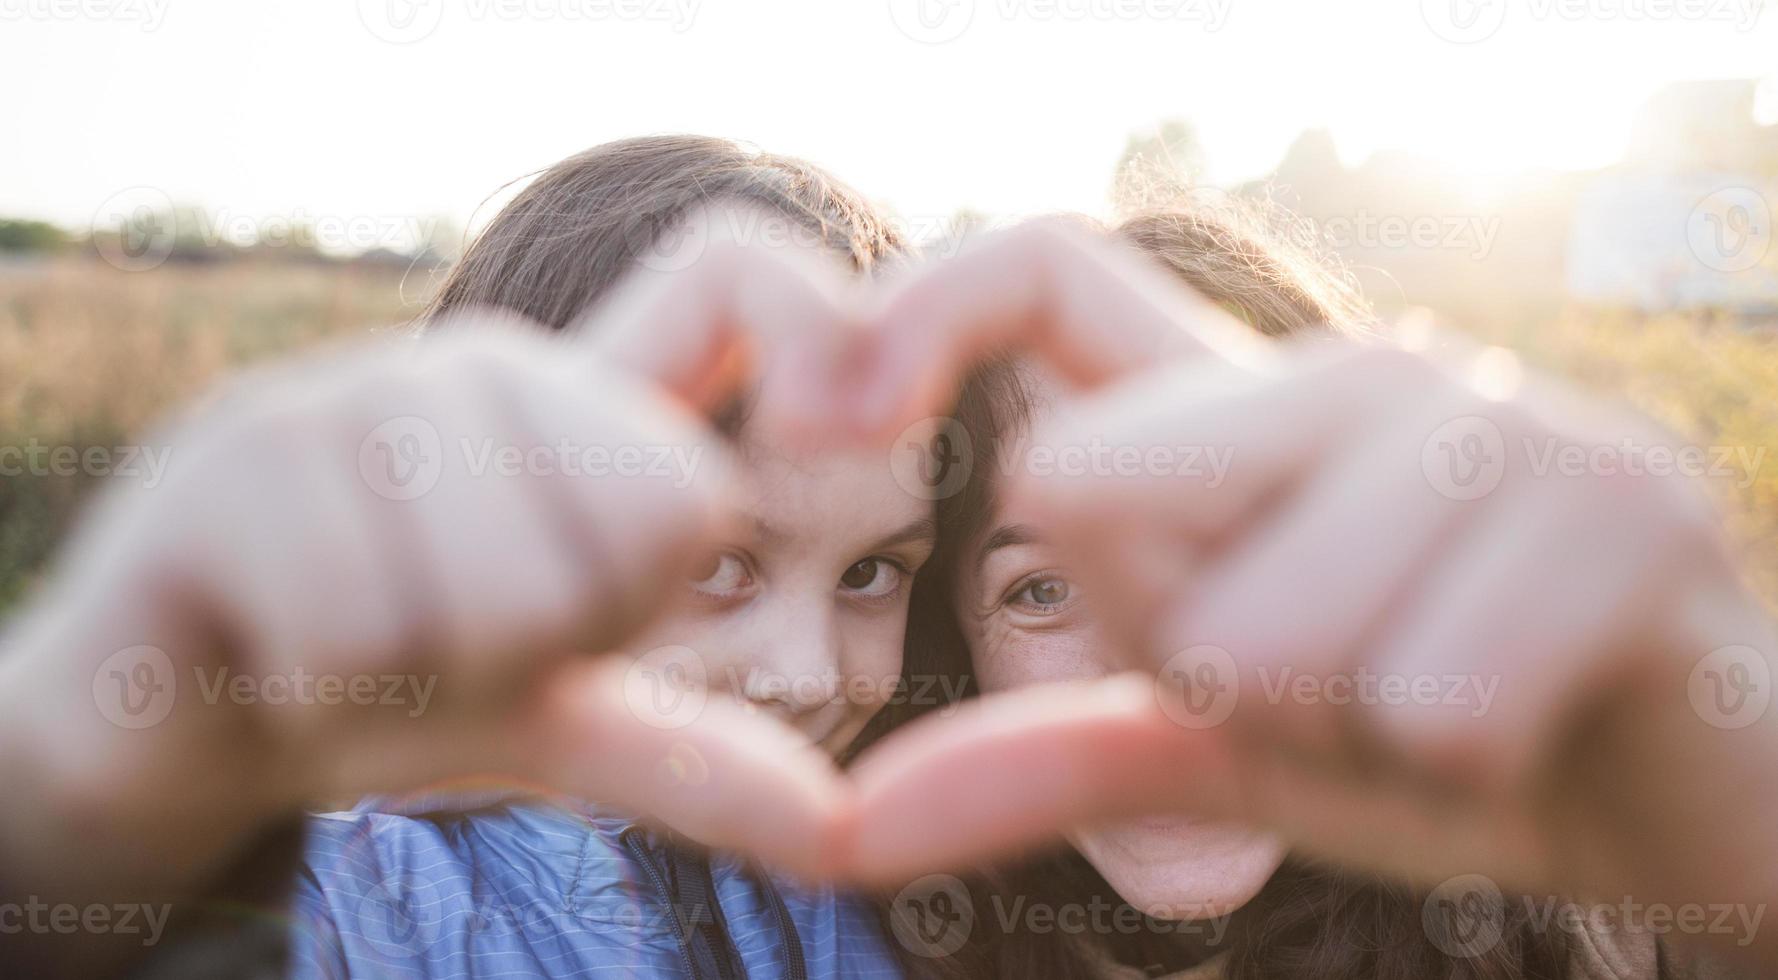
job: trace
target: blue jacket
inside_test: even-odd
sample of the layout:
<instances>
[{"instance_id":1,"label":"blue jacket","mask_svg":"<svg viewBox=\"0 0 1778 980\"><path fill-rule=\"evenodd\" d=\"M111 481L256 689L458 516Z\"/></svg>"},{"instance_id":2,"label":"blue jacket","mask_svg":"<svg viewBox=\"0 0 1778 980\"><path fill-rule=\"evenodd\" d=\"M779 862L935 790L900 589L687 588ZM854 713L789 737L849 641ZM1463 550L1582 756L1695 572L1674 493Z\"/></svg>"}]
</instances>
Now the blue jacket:
<instances>
[{"instance_id":1,"label":"blue jacket","mask_svg":"<svg viewBox=\"0 0 1778 980\"><path fill-rule=\"evenodd\" d=\"M351 811L312 818L293 911L292 976L332 979L575 976L742 980L746 978L899 978L903 975L870 903L826 888L813 889L766 875L730 856L703 857L630 820L587 809L577 812L532 803L500 805L466 814L403 816L377 811L370 801Z\"/></svg>"}]
</instances>

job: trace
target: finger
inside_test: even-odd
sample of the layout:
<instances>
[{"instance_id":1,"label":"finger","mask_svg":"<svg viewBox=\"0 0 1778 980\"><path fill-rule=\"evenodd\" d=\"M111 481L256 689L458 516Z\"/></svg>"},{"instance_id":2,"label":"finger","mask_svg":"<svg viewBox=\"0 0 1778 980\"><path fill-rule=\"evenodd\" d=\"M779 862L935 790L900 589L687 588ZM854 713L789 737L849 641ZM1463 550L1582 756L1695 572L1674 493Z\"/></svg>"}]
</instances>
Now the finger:
<instances>
[{"instance_id":1,"label":"finger","mask_svg":"<svg viewBox=\"0 0 1778 980\"><path fill-rule=\"evenodd\" d=\"M1259 356L1261 345L1252 332L1137 254L1060 221L1035 221L995 237L978 249L926 269L898 287L879 310L871 340L872 374L850 399L853 422L863 434L890 432L943 408L970 365L990 353L1013 348L1032 353L1068 381L1091 386L1176 357L1211 355L1244 360Z\"/></svg>"},{"instance_id":2,"label":"finger","mask_svg":"<svg viewBox=\"0 0 1778 980\"><path fill-rule=\"evenodd\" d=\"M351 441L359 450L355 468L365 484L361 499L381 533L391 588L409 590L410 605L427 610L409 623L419 634L408 638L416 653L442 655L471 673L504 670L515 658L564 649L609 649L649 617L669 583L713 534L722 509L726 473L720 443L710 430L647 383L597 362L572 362L557 343L516 334L459 328L447 332L349 403L358 427Z\"/></svg>"},{"instance_id":3,"label":"finger","mask_svg":"<svg viewBox=\"0 0 1778 980\"><path fill-rule=\"evenodd\" d=\"M1421 475L1420 461L1426 426L1417 419L1384 421L1369 439L1317 469L1284 505L1203 568L1187 590L1176 593L1147 638L1159 656L1205 643L1228 651L1239 675L1241 700L1234 717L1244 734L1288 745L1303 757L1325 759L1333 767L1359 762L1350 734L1352 706L1369 697L1377 665L1367 648L1390 611L1414 591L1426 569L1464 521L1474 520L1486 502L1458 501L1438 493Z\"/></svg>"},{"instance_id":4,"label":"finger","mask_svg":"<svg viewBox=\"0 0 1778 980\"><path fill-rule=\"evenodd\" d=\"M1041 508L1044 514L1094 520L1137 510L1166 517L1166 523L1197 537L1212 538L1278 491L1281 484L1309 473L1353 418L1360 385L1339 371L1255 373L1238 365L1206 359L1169 366L1072 400L1019 445L1024 458L1007 465L1014 477L1006 483L1009 502ZM1196 450L1188 466L1158 467L1152 454L1157 448L1177 456L1184 449ZM1039 450L1056 464L1037 466Z\"/></svg>"},{"instance_id":5,"label":"finger","mask_svg":"<svg viewBox=\"0 0 1778 980\"><path fill-rule=\"evenodd\" d=\"M582 319L575 331L595 354L658 384L700 411L712 411L753 381L788 372L802 388L833 373L812 371L809 361L839 349L848 318L840 308L846 280L838 265L804 248L785 249L735 241L729 230L736 222L705 220L712 238L693 266L671 273L639 268L624 281L612 299Z\"/></svg>"},{"instance_id":6,"label":"finger","mask_svg":"<svg viewBox=\"0 0 1778 980\"><path fill-rule=\"evenodd\" d=\"M1091 683L1042 686L993 696L963 707L953 716L918 722L868 751L850 772L856 796L838 873L863 882L891 882L978 859L1002 856L1054 838L1069 827L1100 819L1176 809L1187 803L1214 809L1216 795L1194 796L1194 788L1229 785L1212 774L1225 765L1214 736L1193 739L1159 711L1151 682L1133 673ZM1200 785L1195 774L1211 776Z\"/></svg>"},{"instance_id":7,"label":"finger","mask_svg":"<svg viewBox=\"0 0 1778 980\"><path fill-rule=\"evenodd\" d=\"M665 713L647 696L638 696L638 673L620 660L607 660L571 670L553 688L545 715L538 774L583 799L607 800L621 809L653 815L681 833L709 847L747 852L791 873L813 876L833 864L834 836L849 797L829 756L768 714L752 712L725 698L706 698L688 713L684 705Z\"/></svg>"},{"instance_id":8,"label":"finger","mask_svg":"<svg viewBox=\"0 0 1778 980\"><path fill-rule=\"evenodd\" d=\"M462 809L509 796L596 802L617 811L655 819L705 846L754 854L787 872L812 875L833 863L827 853L846 793L830 758L768 714L747 711L732 701L685 692L691 700L662 711L632 665L619 657L594 661L564 662L527 697L495 705L477 699L434 702L423 717L363 719L358 736L375 736L377 753L331 753L329 786L340 796L392 791L403 808Z\"/></svg>"},{"instance_id":9,"label":"finger","mask_svg":"<svg viewBox=\"0 0 1778 980\"><path fill-rule=\"evenodd\" d=\"M537 446L569 446L560 467L526 480L524 487L556 551L563 553L578 594L569 596L575 631L562 644L596 652L614 649L659 614L666 598L678 595L687 570L718 536L732 510L732 465L727 442L702 423L676 410L658 390L617 370L600 367L573 379L559 392L541 386L510 388L507 416L531 434ZM583 420L598 420L597 431L582 430Z\"/></svg>"},{"instance_id":10,"label":"finger","mask_svg":"<svg viewBox=\"0 0 1778 980\"><path fill-rule=\"evenodd\" d=\"M1382 671L1437 683L1438 697L1410 700L1368 715L1375 734L1423 772L1458 786L1495 790L1522 784L1576 726L1618 684L1631 683L1639 666L1628 656L1640 647L1658 591L1651 587L1673 558L1658 522L1634 518L1641 491L1629 478L1602 494L1600 481L1552 476L1502 486L1503 499L1461 535L1430 569L1413 602L1393 618L1374 652Z\"/></svg>"}]
</instances>

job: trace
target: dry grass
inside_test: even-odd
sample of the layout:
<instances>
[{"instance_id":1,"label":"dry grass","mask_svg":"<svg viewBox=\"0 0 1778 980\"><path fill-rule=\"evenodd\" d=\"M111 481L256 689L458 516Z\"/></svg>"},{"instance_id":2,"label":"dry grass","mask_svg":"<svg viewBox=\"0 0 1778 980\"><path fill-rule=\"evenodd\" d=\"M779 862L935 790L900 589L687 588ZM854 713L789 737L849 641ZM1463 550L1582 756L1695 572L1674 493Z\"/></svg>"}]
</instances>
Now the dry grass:
<instances>
[{"instance_id":1,"label":"dry grass","mask_svg":"<svg viewBox=\"0 0 1778 980\"><path fill-rule=\"evenodd\" d=\"M422 271L408 275L404 302L402 270L371 267L244 262L205 266L167 265L149 272L127 273L97 261L67 259L39 265L0 267L0 446L44 445L111 446L125 443L227 370L320 340L398 323L411 316L429 277ZM0 613L26 590L65 531L92 481L85 477L0 476Z\"/></svg>"},{"instance_id":2,"label":"dry grass","mask_svg":"<svg viewBox=\"0 0 1778 980\"><path fill-rule=\"evenodd\" d=\"M166 266L148 273L129 274L95 262L70 259L43 266L0 269L0 447L30 440L81 447L118 445L233 367L330 338L399 323L414 314L429 282L425 271L402 277L399 269L241 262L207 267ZM1530 362L1607 396L1626 399L1699 445L1741 446L1778 458L1778 335L1702 325L1680 318L1642 320L1628 317L1567 315L1555 321L1492 331L1485 339L1519 349ZM89 487L82 478L0 477L0 616L27 589L64 533ZM1778 607L1778 459L1767 459L1747 488L1716 483L1751 577L1767 600Z\"/></svg>"}]
</instances>

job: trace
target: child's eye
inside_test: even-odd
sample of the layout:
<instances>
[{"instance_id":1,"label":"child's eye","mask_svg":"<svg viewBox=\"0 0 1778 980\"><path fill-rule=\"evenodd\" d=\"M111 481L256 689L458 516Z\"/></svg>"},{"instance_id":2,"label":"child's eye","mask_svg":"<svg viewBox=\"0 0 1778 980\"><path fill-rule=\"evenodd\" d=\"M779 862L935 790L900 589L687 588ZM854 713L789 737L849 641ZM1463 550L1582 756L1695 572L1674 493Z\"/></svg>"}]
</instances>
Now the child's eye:
<instances>
[{"instance_id":1,"label":"child's eye","mask_svg":"<svg viewBox=\"0 0 1778 980\"><path fill-rule=\"evenodd\" d=\"M1065 579L1053 574L1040 573L1024 580L1009 594L1006 604L1017 607L1024 611L1046 614L1052 614L1069 604L1073 597L1072 585Z\"/></svg>"},{"instance_id":2,"label":"child's eye","mask_svg":"<svg viewBox=\"0 0 1778 980\"><path fill-rule=\"evenodd\" d=\"M893 594L900 587L903 571L894 563L886 559L873 557L862 560L849 567L840 578L840 585L851 593L866 597L880 597Z\"/></svg>"},{"instance_id":3,"label":"child's eye","mask_svg":"<svg viewBox=\"0 0 1778 980\"><path fill-rule=\"evenodd\" d=\"M737 553L725 552L712 552L692 573L689 580L698 592L718 596L725 596L745 588L752 583L752 577L744 560Z\"/></svg>"}]
</instances>

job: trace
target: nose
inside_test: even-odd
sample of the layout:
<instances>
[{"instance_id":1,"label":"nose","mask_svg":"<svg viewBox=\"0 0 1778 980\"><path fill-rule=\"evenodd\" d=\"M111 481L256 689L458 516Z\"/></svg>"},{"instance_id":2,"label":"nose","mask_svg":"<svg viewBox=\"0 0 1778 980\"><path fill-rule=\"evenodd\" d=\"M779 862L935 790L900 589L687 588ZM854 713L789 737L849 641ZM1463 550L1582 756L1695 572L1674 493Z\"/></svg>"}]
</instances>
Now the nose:
<instances>
[{"instance_id":1,"label":"nose","mask_svg":"<svg viewBox=\"0 0 1778 980\"><path fill-rule=\"evenodd\" d=\"M812 723L841 696L843 648L830 594L823 595L766 597L745 625L738 624L731 653L736 661L736 693L746 701L802 727Z\"/></svg>"}]
</instances>

